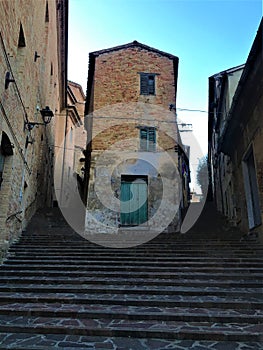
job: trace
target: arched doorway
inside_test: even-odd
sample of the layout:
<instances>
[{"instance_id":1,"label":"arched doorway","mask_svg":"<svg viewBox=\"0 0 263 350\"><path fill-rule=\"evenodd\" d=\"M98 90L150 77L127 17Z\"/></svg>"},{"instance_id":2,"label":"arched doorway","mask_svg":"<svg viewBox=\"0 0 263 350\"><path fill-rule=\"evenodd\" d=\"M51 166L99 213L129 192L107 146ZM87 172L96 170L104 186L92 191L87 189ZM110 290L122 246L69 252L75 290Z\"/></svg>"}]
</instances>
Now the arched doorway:
<instances>
[{"instance_id":1,"label":"arched doorway","mask_svg":"<svg viewBox=\"0 0 263 350\"><path fill-rule=\"evenodd\" d=\"M4 171L6 159L6 157L13 155L13 148L12 143L11 143L9 138L5 132L2 132L1 142L0 149L0 190L4 179Z\"/></svg>"}]
</instances>

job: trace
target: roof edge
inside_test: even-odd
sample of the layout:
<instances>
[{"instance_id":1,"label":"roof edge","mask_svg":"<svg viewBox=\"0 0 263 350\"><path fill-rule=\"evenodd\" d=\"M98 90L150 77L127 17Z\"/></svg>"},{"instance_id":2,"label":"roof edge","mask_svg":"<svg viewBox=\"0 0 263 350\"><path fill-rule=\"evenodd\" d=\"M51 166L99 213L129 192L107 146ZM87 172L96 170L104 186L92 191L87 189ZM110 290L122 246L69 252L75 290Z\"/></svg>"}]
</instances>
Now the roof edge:
<instances>
[{"instance_id":1,"label":"roof edge","mask_svg":"<svg viewBox=\"0 0 263 350\"><path fill-rule=\"evenodd\" d=\"M245 65L245 63L242 64L228 69L227 69L220 72L216 73L209 77L209 79L212 78L214 78L221 75L229 74L233 72L237 71L241 69L244 69Z\"/></svg>"},{"instance_id":2,"label":"roof edge","mask_svg":"<svg viewBox=\"0 0 263 350\"><path fill-rule=\"evenodd\" d=\"M154 52L167 57L171 59L178 59L178 57L169 53L156 49L147 45L141 43L135 40L129 43L113 47L96 51L91 52L90 55L97 56L107 53L121 50L134 47L139 47L146 50Z\"/></svg>"}]
</instances>

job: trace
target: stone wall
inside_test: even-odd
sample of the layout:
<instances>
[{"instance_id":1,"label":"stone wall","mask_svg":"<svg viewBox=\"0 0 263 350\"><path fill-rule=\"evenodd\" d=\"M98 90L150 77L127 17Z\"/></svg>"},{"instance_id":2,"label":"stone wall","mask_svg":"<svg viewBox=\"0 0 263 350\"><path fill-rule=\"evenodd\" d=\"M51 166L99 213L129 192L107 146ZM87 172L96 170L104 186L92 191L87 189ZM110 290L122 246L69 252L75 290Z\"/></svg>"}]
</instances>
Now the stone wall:
<instances>
[{"instance_id":1,"label":"stone wall","mask_svg":"<svg viewBox=\"0 0 263 350\"><path fill-rule=\"evenodd\" d=\"M217 207L227 216L231 223L236 225L245 233L255 230L263 241L263 186L262 167L263 163L262 150L262 137L263 121L262 117L263 103L263 99L262 95L263 89L262 78L263 72L262 49L262 20L260 26L245 65L241 67L243 71L235 92L234 98L232 100L233 92L228 91L223 97L215 94L216 81L218 77L224 76L226 72L232 74L232 70L226 71L209 78L209 89L210 99L209 104L210 108L209 112L210 118L209 123L211 164L214 176L214 183L215 195L217 202ZM229 106L229 110L221 122L221 110L216 111L219 106L228 104L223 100L229 99L233 101ZM223 98L222 102L219 98Z\"/></svg>"},{"instance_id":2,"label":"stone wall","mask_svg":"<svg viewBox=\"0 0 263 350\"><path fill-rule=\"evenodd\" d=\"M92 84L90 83L89 117L89 125L92 125L92 148L87 209L86 226L87 232L94 232L108 233L117 232L120 225L120 195L122 178L126 176L143 177L147 178L148 227L164 230L171 222L173 231L178 230L179 218L178 207L181 199L180 184L181 180L178 171L178 156L175 149L179 141L179 135L174 112L168 109L170 104L175 105L177 78L177 68L178 60L174 57L169 57L153 50L134 45L121 49L94 53L95 67ZM154 127L156 131L156 149L152 152L145 152L140 149L140 127ZM140 95L140 73L148 73L155 74L155 95Z\"/></svg>"},{"instance_id":3,"label":"stone wall","mask_svg":"<svg viewBox=\"0 0 263 350\"><path fill-rule=\"evenodd\" d=\"M137 47L133 47L122 50L119 50L99 55L96 59L96 63L94 81L94 111L106 106L118 103L126 103L135 102L152 103L156 105L161 105L167 110L170 104L175 104L175 85L178 83L174 81L174 71L173 60L158 53ZM152 73L156 73L156 96L145 95L140 95L140 72Z\"/></svg>"},{"instance_id":4,"label":"stone wall","mask_svg":"<svg viewBox=\"0 0 263 350\"><path fill-rule=\"evenodd\" d=\"M61 50L63 39L57 29L65 30L62 23L58 24L59 12L67 7L67 1L25 0L1 0L0 5L0 73L3 81L0 87L0 137L2 152L4 144L3 137L8 139L12 147L12 154L3 153L2 160L4 160L3 179L0 191L0 246L5 250L19 235L37 209L45 205L51 205L53 198L53 170L54 140L53 136L57 117L47 126L38 125L29 131L24 122L43 122L40 112L46 106L59 115L62 107L61 74L60 68L63 57ZM13 81L5 88L5 76L8 71Z\"/></svg>"}]
</instances>

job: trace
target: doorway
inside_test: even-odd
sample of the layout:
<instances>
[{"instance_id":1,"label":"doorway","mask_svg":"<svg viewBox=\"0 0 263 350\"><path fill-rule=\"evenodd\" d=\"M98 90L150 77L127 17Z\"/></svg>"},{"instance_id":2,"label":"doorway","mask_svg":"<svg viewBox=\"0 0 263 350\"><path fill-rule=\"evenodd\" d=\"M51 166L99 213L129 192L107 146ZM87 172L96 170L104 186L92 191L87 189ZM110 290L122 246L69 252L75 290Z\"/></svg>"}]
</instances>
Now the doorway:
<instances>
[{"instance_id":1,"label":"doorway","mask_svg":"<svg viewBox=\"0 0 263 350\"><path fill-rule=\"evenodd\" d=\"M148 221L148 181L147 176L132 176L123 175L121 178L121 196L120 212L121 226L137 226L144 223Z\"/></svg>"}]
</instances>

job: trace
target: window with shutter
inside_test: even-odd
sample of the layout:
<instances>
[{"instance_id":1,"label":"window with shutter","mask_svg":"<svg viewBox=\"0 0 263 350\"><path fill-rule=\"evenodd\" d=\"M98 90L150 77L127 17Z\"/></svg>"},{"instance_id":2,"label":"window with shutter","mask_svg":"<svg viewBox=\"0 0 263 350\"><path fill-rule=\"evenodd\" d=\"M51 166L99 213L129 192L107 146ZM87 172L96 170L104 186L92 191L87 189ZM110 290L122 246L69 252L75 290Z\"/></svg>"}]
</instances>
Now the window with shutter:
<instances>
[{"instance_id":1,"label":"window with shutter","mask_svg":"<svg viewBox=\"0 0 263 350\"><path fill-rule=\"evenodd\" d=\"M153 127L141 127L140 130L140 150L143 151L147 151L154 152L156 149L156 129Z\"/></svg>"},{"instance_id":2,"label":"window with shutter","mask_svg":"<svg viewBox=\"0 0 263 350\"><path fill-rule=\"evenodd\" d=\"M143 95L155 95L155 74L145 73L140 73L140 94Z\"/></svg>"},{"instance_id":3,"label":"window with shutter","mask_svg":"<svg viewBox=\"0 0 263 350\"><path fill-rule=\"evenodd\" d=\"M155 128L149 128L148 131L148 151L150 151L154 152L156 149L156 135Z\"/></svg>"}]
</instances>

